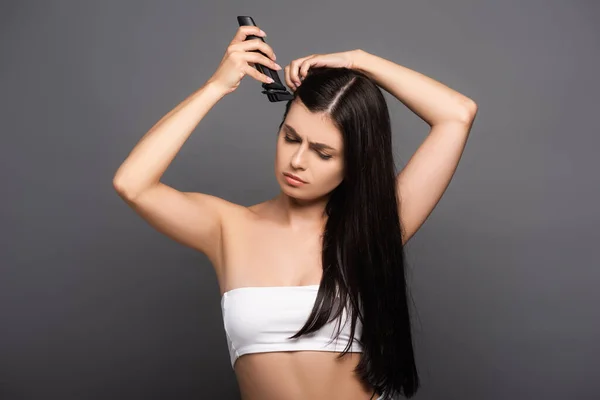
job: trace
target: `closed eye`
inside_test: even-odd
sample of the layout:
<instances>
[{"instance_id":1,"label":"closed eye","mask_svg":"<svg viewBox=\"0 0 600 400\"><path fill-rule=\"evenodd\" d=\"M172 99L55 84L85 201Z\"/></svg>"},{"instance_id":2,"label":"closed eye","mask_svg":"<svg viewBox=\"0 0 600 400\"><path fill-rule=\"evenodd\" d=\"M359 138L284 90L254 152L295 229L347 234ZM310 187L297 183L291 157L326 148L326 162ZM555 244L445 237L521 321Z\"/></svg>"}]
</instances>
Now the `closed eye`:
<instances>
[{"instance_id":1,"label":"closed eye","mask_svg":"<svg viewBox=\"0 0 600 400\"><path fill-rule=\"evenodd\" d=\"M327 160L331 159L332 157L333 156L325 154L318 152L317 152L322 159ZM284 138L286 142L301 142L301 141L297 139L293 139L286 135Z\"/></svg>"}]
</instances>

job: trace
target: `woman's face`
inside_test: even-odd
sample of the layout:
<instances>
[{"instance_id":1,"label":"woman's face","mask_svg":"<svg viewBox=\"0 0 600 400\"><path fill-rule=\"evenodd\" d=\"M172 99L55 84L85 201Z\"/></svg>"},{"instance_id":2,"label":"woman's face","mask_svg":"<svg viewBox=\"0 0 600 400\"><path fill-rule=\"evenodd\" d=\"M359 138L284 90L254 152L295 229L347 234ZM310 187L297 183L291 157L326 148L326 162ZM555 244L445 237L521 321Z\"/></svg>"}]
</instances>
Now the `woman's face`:
<instances>
[{"instance_id":1,"label":"woman's face","mask_svg":"<svg viewBox=\"0 0 600 400\"><path fill-rule=\"evenodd\" d=\"M283 191L290 196L298 199L309 200L327 195L342 182L344 169L343 156L343 141L341 132L336 128L325 114L320 114L311 113L298 98L292 104L280 131L278 135L276 150L275 165L276 177ZM286 178L285 173L292 173L307 183L297 185L289 182Z\"/></svg>"}]
</instances>

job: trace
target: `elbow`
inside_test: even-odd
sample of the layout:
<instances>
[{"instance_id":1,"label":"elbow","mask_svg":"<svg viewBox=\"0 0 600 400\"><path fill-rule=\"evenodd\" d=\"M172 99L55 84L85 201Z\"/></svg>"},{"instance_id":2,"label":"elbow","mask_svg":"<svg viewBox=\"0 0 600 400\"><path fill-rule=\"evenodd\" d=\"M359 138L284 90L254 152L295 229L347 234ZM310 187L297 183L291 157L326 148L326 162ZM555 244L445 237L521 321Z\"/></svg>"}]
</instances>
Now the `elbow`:
<instances>
[{"instance_id":1,"label":"elbow","mask_svg":"<svg viewBox=\"0 0 600 400\"><path fill-rule=\"evenodd\" d=\"M121 196L122 196L127 192L126 187L117 177L114 177L112 182L114 190Z\"/></svg>"},{"instance_id":2,"label":"elbow","mask_svg":"<svg viewBox=\"0 0 600 400\"><path fill-rule=\"evenodd\" d=\"M467 97L465 97L461 102L461 111L459 115L460 121L469 124L471 124L477 115L478 107L477 103L473 100Z\"/></svg>"},{"instance_id":3,"label":"elbow","mask_svg":"<svg viewBox=\"0 0 600 400\"><path fill-rule=\"evenodd\" d=\"M131 180L127 182L117 174L113 179L113 188L121 198L125 200L129 203L135 203L139 197L149 189L156 185L143 185L142 182L136 181Z\"/></svg>"},{"instance_id":4,"label":"elbow","mask_svg":"<svg viewBox=\"0 0 600 400\"><path fill-rule=\"evenodd\" d=\"M132 189L131 191L130 185L126 184L118 175L115 175L112 182L113 183L113 187L114 189L121 198L130 200L133 199Z\"/></svg>"}]
</instances>

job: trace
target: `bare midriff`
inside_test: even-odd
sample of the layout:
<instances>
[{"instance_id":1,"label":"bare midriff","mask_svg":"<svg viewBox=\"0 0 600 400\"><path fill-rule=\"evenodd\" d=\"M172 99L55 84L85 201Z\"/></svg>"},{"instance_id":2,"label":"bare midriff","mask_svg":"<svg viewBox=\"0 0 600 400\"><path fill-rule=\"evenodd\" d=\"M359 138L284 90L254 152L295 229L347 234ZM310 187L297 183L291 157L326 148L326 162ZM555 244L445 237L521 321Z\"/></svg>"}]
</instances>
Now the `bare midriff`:
<instances>
[{"instance_id":1,"label":"bare midriff","mask_svg":"<svg viewBox=\"0 0 600 400\"><path fill-rule=\"evenodd\" d=\"M374 390L361 382L354 370L359 361L361 353L348 353L338 360L339 353L318 351L298 351L296 352L277 352L245 354L237 359L234 368L243 400L336 400L363 400L376 399L380 394L373 395Z\"/></svg>"}]
</instances>

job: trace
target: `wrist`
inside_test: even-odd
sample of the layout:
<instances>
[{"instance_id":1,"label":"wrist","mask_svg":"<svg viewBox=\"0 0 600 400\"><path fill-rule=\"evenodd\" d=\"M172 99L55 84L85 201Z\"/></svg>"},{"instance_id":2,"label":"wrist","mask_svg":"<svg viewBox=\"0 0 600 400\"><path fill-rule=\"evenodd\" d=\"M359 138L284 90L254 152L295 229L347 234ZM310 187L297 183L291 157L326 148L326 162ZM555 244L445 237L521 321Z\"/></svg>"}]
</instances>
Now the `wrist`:
<instances>
[{"instance_id":1,"label":"wrist","mask_svg":"<svg viewBox=\"0 0 600 400\"><path fill-rule=\"evenodd\" d=\"M217 97L221 98L228 94L229 92L219 84L216 82L209 79L203 86L202 88L203 90L208 92Z\"/></svg>"},{"instance_id":2,"label":"wrist","mask_svg":"<svg viewBox=\"0 0 600 400\"><path fill-rule=\"evenodd\" d=\"M366 70L367 60L370 54L365 51L361 49L355 49L357 50L353 50L353 69L355 69L361 72L366 72Z\"/></svg>"}]
</instances>

